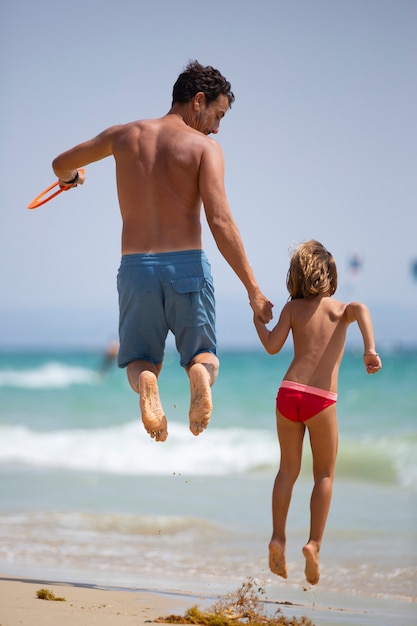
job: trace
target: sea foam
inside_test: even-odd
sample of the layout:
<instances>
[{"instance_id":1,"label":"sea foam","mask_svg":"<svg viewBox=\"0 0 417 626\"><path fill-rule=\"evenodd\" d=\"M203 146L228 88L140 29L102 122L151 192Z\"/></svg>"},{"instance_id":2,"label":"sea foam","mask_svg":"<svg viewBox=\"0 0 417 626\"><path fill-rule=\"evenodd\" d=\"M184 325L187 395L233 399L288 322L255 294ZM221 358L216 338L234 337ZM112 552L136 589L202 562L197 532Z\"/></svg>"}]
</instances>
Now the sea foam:
<instances>
[{"instance_id":1,"label":"sea foam","mask_svg":"<svg viewBox=\"0 0 417 626\"><path fill-rule=\"evenodd\" d=\"M99 472L120 475L164 475L171 473L214 476L259 471L276 472L279 464L279 444L269 431L260 429L222 428L210 427L197 437L193 436L185 425L174 422L169 423L169 436L166 442L157 442L149 438L139 420L118 426L111 426L106 428L45 431L36 431L22 425L0 425L0 464L31 466L39 468L56 468L69 471L80 471ZM417 487L417 444L413 437L370 439L361 440L341 438L336 471L337 478L388 484L397 484L411 488ZM307 441L304 449L303 474L311 474L311 454Z\"/></svg>"}]
</instances>

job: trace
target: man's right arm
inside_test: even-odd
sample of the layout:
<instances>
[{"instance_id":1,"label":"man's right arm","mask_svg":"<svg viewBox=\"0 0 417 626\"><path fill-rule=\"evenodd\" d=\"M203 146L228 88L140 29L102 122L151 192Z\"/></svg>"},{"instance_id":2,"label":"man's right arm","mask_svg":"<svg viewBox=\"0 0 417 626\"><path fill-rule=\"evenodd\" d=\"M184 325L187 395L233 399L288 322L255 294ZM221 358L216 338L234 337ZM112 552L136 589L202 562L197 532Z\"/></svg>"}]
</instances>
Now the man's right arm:
<instances>
[{"instance_id":1,"label":"man's right arm","mask_svg":"<svg viewBox=\"0 0 417 626\"><path fill-rule=\"evenodd\" d=\"M224 186L224 160L221 148L214 140L210 139L202 154L199 177L199 189L209 226L220 252L239 278L247 290L250 304L254 312L264 323L268 323L272 318L272 304L262 293L258 285L251 267L247 258L238 228L233 218L228 202Z\"/></svg>"},{"instance_id":2,"label":"man's right arm","mask_svg":"<svg viewBox=\"0 0 417 626\"><path fill-rule=\"evenodd\" d=\"M57 156L52 163L52 167L59 180L63 182L72 180L76 175L76 171L80 168L88 164L102 159L112 154L112 148L113 138L119 127L114 126L104 131L95 137L85 142L79 144Z\"/></svg>"}]
</instances>

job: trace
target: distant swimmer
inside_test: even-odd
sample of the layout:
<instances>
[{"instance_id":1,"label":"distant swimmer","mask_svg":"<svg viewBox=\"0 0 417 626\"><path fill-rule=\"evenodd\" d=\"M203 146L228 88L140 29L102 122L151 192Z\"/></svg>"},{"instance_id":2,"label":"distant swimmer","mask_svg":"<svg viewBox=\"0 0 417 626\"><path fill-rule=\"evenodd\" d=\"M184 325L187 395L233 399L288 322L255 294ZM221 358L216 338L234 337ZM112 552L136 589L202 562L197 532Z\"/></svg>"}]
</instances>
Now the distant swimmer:
<instances>
[{"instance_id":1,"label":"distant swimmer","mask_svg":"<svg viewBox=\"0 0 417 626\"><path fill-rule=\"evenodd\" d=\"M100 375L104 375L116 361L117 359L119 348L119 342L113 339L107 347L100 367Z\"/></svg>"}]
</instances>

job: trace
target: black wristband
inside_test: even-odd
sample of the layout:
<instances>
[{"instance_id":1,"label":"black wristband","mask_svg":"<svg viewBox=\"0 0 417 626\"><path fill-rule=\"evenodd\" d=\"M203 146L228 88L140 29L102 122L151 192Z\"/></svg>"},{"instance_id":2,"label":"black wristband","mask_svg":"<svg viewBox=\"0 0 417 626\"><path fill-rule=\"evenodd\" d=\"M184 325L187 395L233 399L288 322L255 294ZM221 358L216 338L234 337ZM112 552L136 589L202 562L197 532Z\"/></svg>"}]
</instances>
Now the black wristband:
<instances>
[{"instance_id":1,"label":"black wristband","mask_svg":"<svg viewBox=\"0 0 417 626\"><path fill-rule=\"evenodd\" d=\"M78 181L79 177L79 172L80 171L76 170L76 174L71 180L67 181L63 181L65 185L72 185Z\"/></svg>"}]
</instances>

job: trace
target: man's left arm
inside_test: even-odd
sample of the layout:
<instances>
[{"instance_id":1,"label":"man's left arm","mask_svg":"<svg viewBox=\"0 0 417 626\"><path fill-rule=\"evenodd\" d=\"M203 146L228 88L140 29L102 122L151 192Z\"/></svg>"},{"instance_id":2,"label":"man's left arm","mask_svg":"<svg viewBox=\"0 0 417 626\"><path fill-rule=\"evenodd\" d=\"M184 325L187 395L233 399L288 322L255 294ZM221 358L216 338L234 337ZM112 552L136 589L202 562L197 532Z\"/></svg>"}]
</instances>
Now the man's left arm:
<instances>
[{"instance_id":1,"label":"man's left arm","mask_svg":"<svg viewBox=\"0 0 417 626\"><path fill-rule=\"evenodd\" d=\"M200 169L199 188L209 226L220 252L239 278L247 290L250 304L256 314L264 323L268 323L272 318L272 303L262 294L246 255L240 233L230 210L224 186L224 163L223 154L220 147L213 139L208 146L203 155Z\"/></svg>"}]
</instances>

